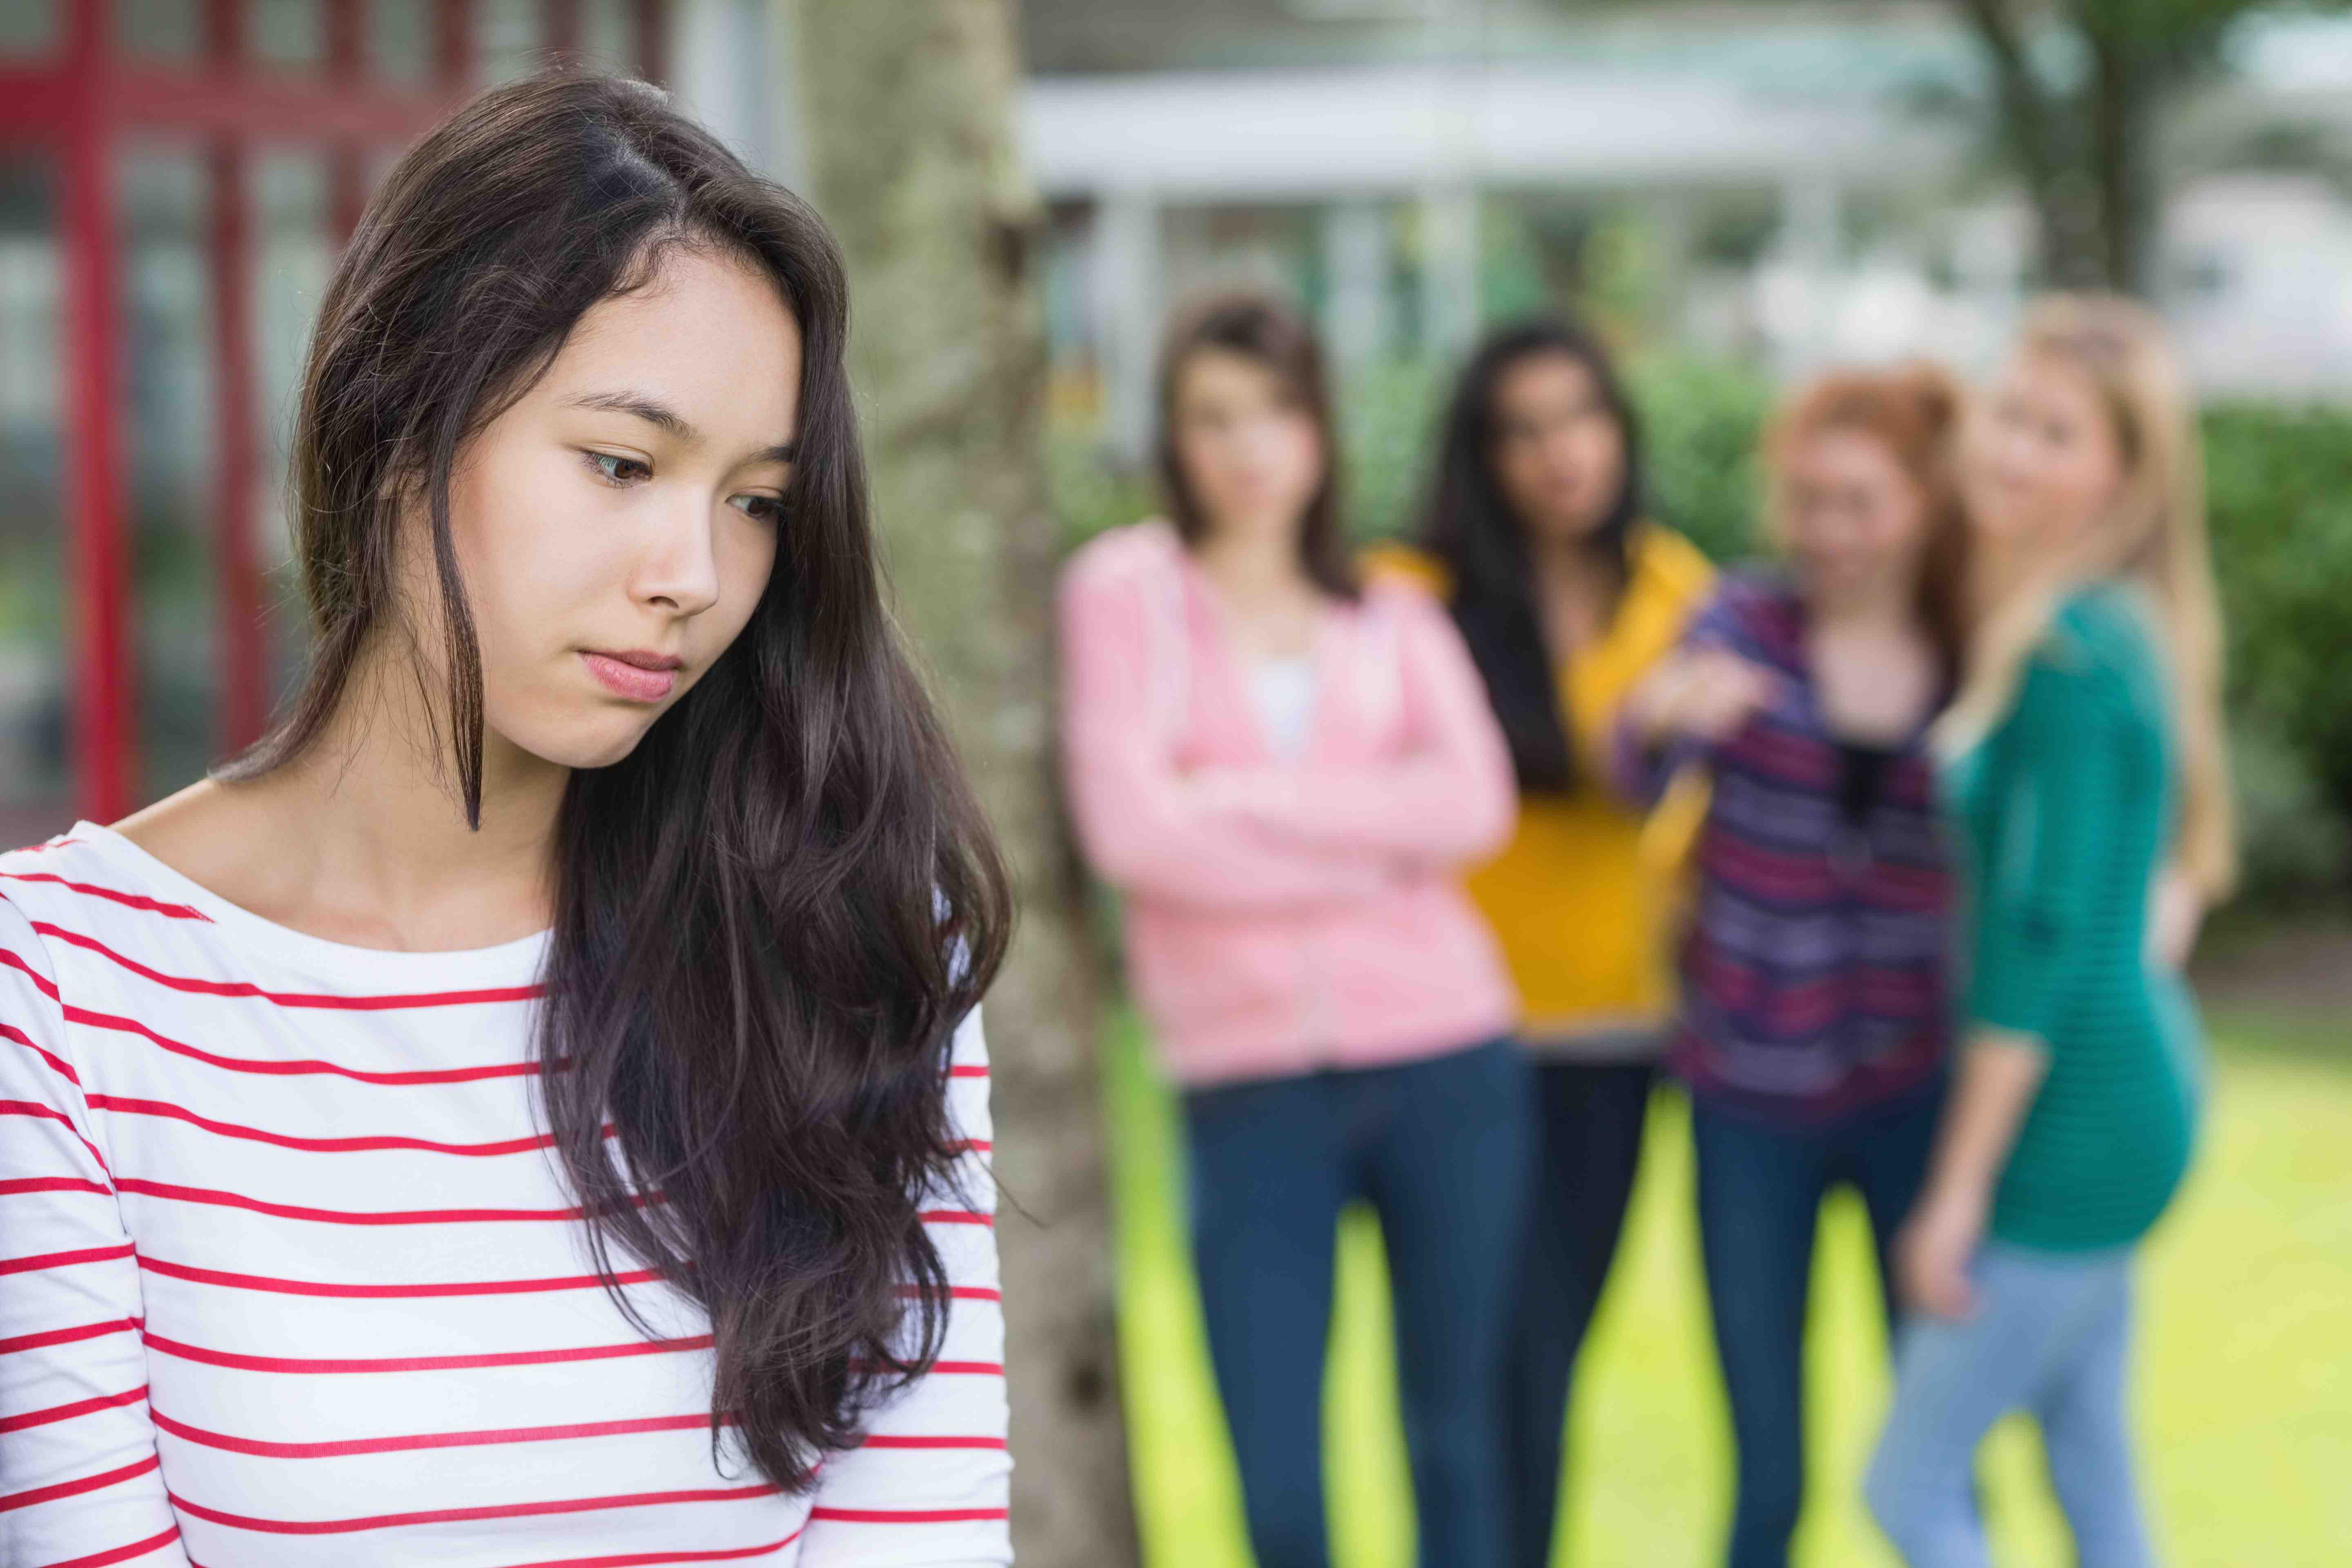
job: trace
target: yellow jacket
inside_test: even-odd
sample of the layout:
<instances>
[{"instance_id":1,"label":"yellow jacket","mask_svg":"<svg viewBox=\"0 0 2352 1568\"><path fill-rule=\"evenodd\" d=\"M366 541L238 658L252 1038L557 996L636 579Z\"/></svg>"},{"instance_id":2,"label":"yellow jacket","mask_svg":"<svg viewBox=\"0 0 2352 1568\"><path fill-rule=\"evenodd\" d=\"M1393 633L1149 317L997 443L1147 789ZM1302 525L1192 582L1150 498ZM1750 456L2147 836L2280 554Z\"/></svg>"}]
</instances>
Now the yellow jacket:
<instances>
[{"instance_id":1,"label":"yellow jacket","mask_svg":"<svg viewBox=\"0 0 2352 1568\"><path fill-rule=\"evenodd\" d=\"M1568 795L1524 796L1515 835L1498 856L1470 873L1466 885L1496 931L1522 1000L1524 1035L1533 1046L1610 1049L1630 1033L1654 1031L1667 1022L1673 991L1665 950L1679 871L1643 842L1645 813L1617 796L1607 784L1617 711L1634 683L1673 646L1712 587L1715 571L1701 552L1681 535L1654 524L1642 527L1633 545L1631 581L1605 636L1556 672L1577 763L1576 783ZM1444 597L1451 585L1444 564L1410 547L1384 546L1367 553L1367 570L1405 574Z\"/></svg>"}]
</instances>

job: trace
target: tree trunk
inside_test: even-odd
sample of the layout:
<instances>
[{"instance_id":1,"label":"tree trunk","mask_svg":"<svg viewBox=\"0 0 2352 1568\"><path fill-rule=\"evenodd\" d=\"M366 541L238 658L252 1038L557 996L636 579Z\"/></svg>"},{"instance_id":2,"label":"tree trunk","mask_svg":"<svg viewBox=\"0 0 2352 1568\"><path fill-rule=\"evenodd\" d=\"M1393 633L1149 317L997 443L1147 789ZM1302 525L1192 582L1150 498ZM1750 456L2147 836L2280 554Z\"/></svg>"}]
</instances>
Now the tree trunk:
<instances>
[{"instance_id":1,"label":"tree trunk","mask_svg":"<svg viewBox=\"0 0 2352 1568\"><path fill-rule=\"evenodd\" d=\"M2154 130L2155 83L2144 42L2135 37L2128 21L2103 19L2084 24L2092 60L2088 82L2090 133L2087 138L2098 197L2101 282L2110 289L2133 295L2145 291L2153 247L2156 205L2150 142Z\"/></svg>"},{"instance_id":2,"label":"tree trunk","mask_svg":"<svg viewBox=\"0 0 2352 1568\"><path fill-rule=\"evenodd\" d=\"M1013 1534L1024 1568L1115 1568L1138 1560L1115 1376L1109 1214L1095 1051L1095 980L1077 879L1053 792L1050 636L1056 529L1046 500L1040 433L1045 373L1040 320L1028 269L1042 210L1021 169L1011 120L1020 73L1011 0L777 0L792 37L813 197L845 245L853 289L852 376L859 392L877 516L903 620L925 660L1003 839L1025 913L1010 960L986 1005L992 1048L1014 1457Z\"/></svg>"},{"instance_id":3,"label":"tree trunk","mask_svg":"<svg viewBox=\"0 0 2352 1568\"><path fill-rule=\"evenodd\" d=\"M2037 78L2018 18L2008 0L1958 0L1960 12L1983 49L1993 76L2001 142L2024 185L2035 219L2037 260L2044 287L2089 288L2101 282L2101 244L2085 183L2075 165L2071 105Z\"/></svg>"}]
</instances>

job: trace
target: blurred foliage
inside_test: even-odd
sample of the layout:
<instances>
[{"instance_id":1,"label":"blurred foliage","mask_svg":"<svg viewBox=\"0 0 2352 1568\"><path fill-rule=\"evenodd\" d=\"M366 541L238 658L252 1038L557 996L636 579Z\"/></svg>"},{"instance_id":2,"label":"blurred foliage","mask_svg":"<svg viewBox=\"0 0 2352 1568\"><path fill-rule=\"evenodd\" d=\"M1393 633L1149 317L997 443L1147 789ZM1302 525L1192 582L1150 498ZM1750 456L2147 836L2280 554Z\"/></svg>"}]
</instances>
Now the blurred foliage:
<instances>
[{"instance_id":1,"label":"blurred foliage","mask_svg":"<svg viewBox=\"0 0 2352 1568\"><path fill-rule=\"evenodd\" d=\"M2343 883L2348 871L2343 825L2352 821L2352 704L2345 696L2352 658L2352 413L2336 409L2235 405L2214 409L2205 420L2209 507L2228 632L2230 712L2242 741L2237 763L2246 816L2250 889L2261 893ZM2305 828L2326 819L2326 828L2306 837Z\"/></svg>"},{"instance_id":2,"label":"blurred foliage","mask_svg":"<svg viewBox=\"0 0 2352 1568\"><path fill-rule=\"evenodd\" d=\"M1091 430L1084 426L1049 426L1045 438L1048 494L1058 521L1065 550L1072 550L1105 530L1141 520L1159 510L1158 485L1150 473L1129 473L1106 461Z\"/></svg>"},{"instance_id":3,"label":"blurred foliage","mask_svg":"<svg viewBox=\"0 0 2352 1568\"><path fill-rule=\"evenodd\" d=\"M1684 357L1644 356L1629 363L1627 384L1642 419L1643 464L1651 512L1656 520L1685 533L1717 561L1733 561L1757 554L1762 548L1756 523L1760 489L1756 454L1758 436L1772 406L1773 392L1767 379L1743 368Z\"/></svg>"},{"instance_id":4,"label":"blurred foliage","mask_svg":"<svg viewBox=\"0 0 2352 1568\"><path fill-rule=\"evenodd\" d=\"M2245 829L2248 893L2269 903L2342 889L2352 880L2352 702L2345 694L2352 668L2352 411L2244 405L2216 407L2205 421L2213 545L2230 636L2230 704ZM1774 399L1769 381L1739 367L1652 353L1630 360L1627 379L1643 417L1646 481L1654 514L1722 561L1758 554L1756 439ZM1354 376L1341 395L1344 492L1353 531L1367 539L1408 532L1431 456L1429 447L1446 388L1434 365L1399 358ZM1054 499L1069 543L1154 510L1157 488L1149 475L1122 475L1105 464L1084 434L1063 431L1049 445Z\"/></svg>"},{"instance_id":5,"label":"blurred foliage","mask_svg":"<svg viewBox=\"0 0 2352 1568\"><path fill-rule=\"evenodd\" d=\"M1340 438L1345 464L1341 493L1351 531L1365 539L1395 537L1413 531L1449 388L1436 365L1420 358L1397 358L1368 367L1350 379L1339 399Z\"/></svg>"}]
</instances>

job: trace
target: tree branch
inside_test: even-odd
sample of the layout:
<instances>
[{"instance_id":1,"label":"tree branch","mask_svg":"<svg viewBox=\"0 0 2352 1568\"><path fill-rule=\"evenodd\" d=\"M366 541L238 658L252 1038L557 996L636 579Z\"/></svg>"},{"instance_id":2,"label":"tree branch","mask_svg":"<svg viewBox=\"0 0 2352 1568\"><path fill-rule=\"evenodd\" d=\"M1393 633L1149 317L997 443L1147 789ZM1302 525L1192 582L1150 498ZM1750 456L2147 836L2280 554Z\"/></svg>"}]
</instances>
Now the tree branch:
<instances>
[{"instance_id":1,"label":"tree branch","mask_svg":"<svg viewBox=\"0 0 2352 1568\"><path fill-rule=\"evenodd\" d=\"M2026 184L2039 223L2041 258L2045 275L2057 281L2081 281L2082 263L2064 202L2064 169L2058 132L2061 115L2032 69L2017 18L2011 14L2008 0L1955 0L1959 10L1978 37L1993 68L2001 140L2008 145Z\"/></svg>"}]
</instances>

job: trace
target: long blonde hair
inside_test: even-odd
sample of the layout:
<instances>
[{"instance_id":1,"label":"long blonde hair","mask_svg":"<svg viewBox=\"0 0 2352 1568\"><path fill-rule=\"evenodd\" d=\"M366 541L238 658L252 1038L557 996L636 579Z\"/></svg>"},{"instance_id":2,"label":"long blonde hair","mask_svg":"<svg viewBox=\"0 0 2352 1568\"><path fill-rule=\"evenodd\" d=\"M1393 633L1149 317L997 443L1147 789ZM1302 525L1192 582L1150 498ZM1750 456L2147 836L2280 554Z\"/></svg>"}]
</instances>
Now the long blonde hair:
<instances>
[{"instance_id":1,"label":"long blonde hair","mask_svg":"<svg viewBox=\"0 0 2352 1568\"><path fill-rule=\"evenodd\" d=\"M2084 372L2102 395L2126 468L2122 491L2099 524L1979 615L1970 632L1964 678L1955 701L1937 724L1936 742L1948 755L1969 749L1997 725L2014 700L2022 672L2065 594L2083 584L2108 578L2143 589L2160 618L2173 686L2172 717L2183 787L2174 859L2210 902L2226 897L2236 880L2237 849L2221 702L2221 629L2205 517L2201 452L2190 391L2157 317L2138 304L2111 296L2065 294L2044 298L2026 313L2016 345L2021 356L2061 359Z\"/></svg>"}]
</instances>

